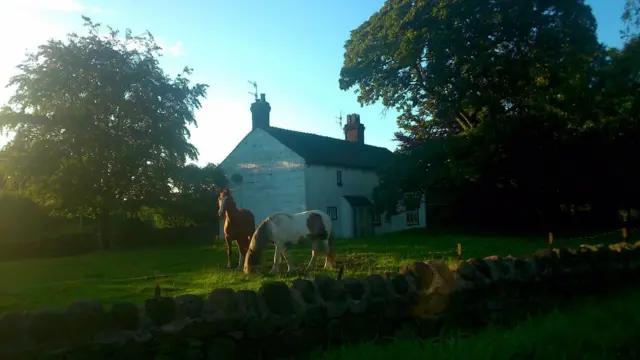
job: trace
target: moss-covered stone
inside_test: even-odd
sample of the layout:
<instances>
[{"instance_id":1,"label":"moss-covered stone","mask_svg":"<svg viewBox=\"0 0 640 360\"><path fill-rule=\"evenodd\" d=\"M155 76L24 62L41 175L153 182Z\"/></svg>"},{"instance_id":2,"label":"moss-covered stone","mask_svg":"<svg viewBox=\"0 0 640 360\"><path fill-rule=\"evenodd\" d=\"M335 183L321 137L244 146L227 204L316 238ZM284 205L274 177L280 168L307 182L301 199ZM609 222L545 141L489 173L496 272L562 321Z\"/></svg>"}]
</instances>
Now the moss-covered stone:
<instances>
[{"instance_id":1,"label":"moss-covered stone","mask_svg":"<svg viewBox=\"0 0 640 360\"><path fill-rule=\"evenodd\" d=\"M117 327L124 330L133 331L139 328L140 322L140 316L138 307L132 303L117 303L112 306L108 312L107 319L108 317L109 321Z\"/></svg>"},{"instance_id":2,"label":"moss-covered stone","mask_svg":"<svg viewBox=\"0 0 640 360\"><path fill-rule=\"evenodd\" d=\"M91 336L99 331L103 327L105 320L105 312L102 306L102 304L96 301L84 300L78 300L69 305L64 313L65 325L68 334L74 337L81 336Z\"/></svg>"},{"instance_id":3,"label":"moss-covered stone","mask_svg":"<svg viewBox=\"0 0 640 360\"><path fill-rule=\"evenodd\" d=\"M425 290L431 287L435 274L435 270L427 264L422 262L417 262L405 265L401 270L401 274L411 275L416 281L416 288L419 290Z\"/></svg>"},{"instance_id":4,"label":"moss-covered stone","mask_svg":"<svg viewBox=\"0 0 640 360\"><path fill-rule=\"evenodd\" d=\"M170 297L154 297L146 300L145 305L145 311L151 322L151 324L158 327L167 324L175 318L176 308L176 304L174 299Z\"/></svg>"},{"instance_id":5,"label":"moss-covered stone","mask_svg":"<svg viewBox=\"0 0 640 360\"><path fill-rule=\"evenodd\" d=\"M259 296L261 296L270 312L277 315L291 315L295 313L295 305L289 288L284 282L267 282L261 286L258 292Z\"/></svg>"},{"instance_id":6,"label":"moss-covered stone","mask_svg":"<svg viewBox=\"0 0 640 360\"><path fill-rule=\"evenodd\" d=\"M349 294L352 299L357 301L362 300L366 292L366 288L364 283L360 280L352 278L348 278L343 280L343 285Z\"/></svg>"},{"instance_id":7,"label":"moss-covered stone","mask_svg":"<svg viewBox=\"0 0 640 360\"><path fill-rule=\"evenodd\" d=\"M238 299L234 290L229 288L219 288L212 291L207 298L208 306L214 305L215 309L225 314L234 314L238 313L241 309L239 304Z\"/></svg>"},{"instance_id":8,"label":"moss-covered stone","mask_svg":"<svg viewBox=\"0 0 640 360\"><path fill-rule=\"evenodd\" d=\"M62 324L64 324L64 318L61 314L49 309L40 309L42 310L37 310L28 314L29 320L28 319L27 334L31 340L37 343L41 343L56 339L62 336L62 332L60 330Z\"/></svg>"},{"instance_id":9,"label":"moss-covered stone","mask_svg":"<svg viewBox=\"0 0 640 360\"><path fill-rule=\"evenodd\" d=\"M178 296L175 298L176 304L176 312L178 317L184 317L194 319L201 317L204 301L200 296L189 294L185 295Z\"/></svg>"},{"instance_id":10,"label":"moss-covered stone","mask_svg":"<svg viewBox=\"0 0 640 360\"><path fill-rule=\"evenodd\" d=\"M0 344L15 344L20 341L22 337L27 324L27 318L24 313L9 313L1 316L0 319Z\"/></svg>"}]
</instances>

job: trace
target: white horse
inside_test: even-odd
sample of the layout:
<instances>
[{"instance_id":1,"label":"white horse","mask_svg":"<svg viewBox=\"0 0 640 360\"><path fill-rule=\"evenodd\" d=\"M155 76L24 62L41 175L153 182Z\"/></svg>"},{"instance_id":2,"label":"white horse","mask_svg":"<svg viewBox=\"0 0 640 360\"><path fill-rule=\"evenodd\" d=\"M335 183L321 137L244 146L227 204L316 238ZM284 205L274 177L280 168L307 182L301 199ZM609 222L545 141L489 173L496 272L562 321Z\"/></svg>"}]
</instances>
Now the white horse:
<instances>
[{"instance_id":1,"label":"white horse","mask_svg":"<svg viewBox=\"0 0 640 360\"><path fill-rule=\"evenodd\" d=\"M310 210L298 213L277 213L268 217L260 223L253 234L245 260L244 267L244 273L251 273L251 268L260 264L263 252L270 243L275 245L274 259L270 274L276 273L279 269L281 258L284 258L287 263L287 272L293 271L293 265L287 258L287 245L296 245L311 242L312 246L312 256L306 270L315 268L319 242L322 241L326 252L325 268L334 268L336 264L335 260L336 256L333 250L333 235L331 218L324 212L317 210Z\"/></svg>"}]
</instances>

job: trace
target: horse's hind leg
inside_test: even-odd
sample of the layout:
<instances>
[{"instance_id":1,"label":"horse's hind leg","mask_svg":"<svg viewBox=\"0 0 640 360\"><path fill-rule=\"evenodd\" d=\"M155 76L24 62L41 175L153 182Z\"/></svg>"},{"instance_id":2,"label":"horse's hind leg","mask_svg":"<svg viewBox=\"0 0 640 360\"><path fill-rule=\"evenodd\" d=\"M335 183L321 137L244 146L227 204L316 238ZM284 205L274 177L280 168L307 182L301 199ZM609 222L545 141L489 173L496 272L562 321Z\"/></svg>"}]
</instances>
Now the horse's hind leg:
<instances>
[{"instance_id":1,"label":"horse's hind leg","mask_svg":"<svg viewBox=\"0 0 640 360\"><path fill-rule=\"evenodd\" d=\"M318 241L313 239L312 244L312 250L310 262L306 268L306 271L313 270L315 270L316 266L316 262L318 250Z\"/></svg>"},{"instance_id":2,"label":"horse's hind leg","mask_svg":"<svg viewBox=\"0 0 640 360\"><path fill-rule=\"evenodd\" d=\"M275 247L274 256L274 260L272 268L270 271L270 274L276 274L279 269L280 262L282 254L281 253L281 249L277 246Z\"/></svg>"},{"instance_id":3,"label":"horse's hind leg","mask_svg":"<svg viewBox=\"0 0 640 360\"><path fill-rule=\"evenodd\" d=\"M248 250L248 241L250 240L245 240L247 241L246 243L241 240L236 241L237 245L239 254L239 260L238 264L237 269L243 269L245 257Z\"/></svg>"},{"instance_id":4,"label":"horse's hind leg","mask_svg":"<svg viewBox=\"0 0 640 360\"><path fill-rule=\"evenodd\" d=\"M324 245L325 249L326 257L324 268L326 269L330 269L335 267L335 254L333 250L333 234L331 233L325 241L324 239Z\"/></svg>"},{"instance_id":5,"label":"horse's hind leg","mask_svg":"<svg viewBox=\"0 0 640 360\"><path fill-rule=\"evenodd\" d=\"M227 264L227 268L231 268L232 267L231 263L232 249L232 243L233 241L230 236L226 235L225 234L225 239L227 250L227 256L228 260Z\"/></svg>"},{"instance_id":6,"label":"horse's hind leg","mask_svg":"<svg viewBox=\"0 0 640 360\"><path fill-rule=\"evenodd\" d=\"M290 262L287 257L287 248L285 247L283 247L281 251L282 256L287 264L287 272L290 273L294 270L294 266L293 263Z\"/></svg>"}]
</instances>

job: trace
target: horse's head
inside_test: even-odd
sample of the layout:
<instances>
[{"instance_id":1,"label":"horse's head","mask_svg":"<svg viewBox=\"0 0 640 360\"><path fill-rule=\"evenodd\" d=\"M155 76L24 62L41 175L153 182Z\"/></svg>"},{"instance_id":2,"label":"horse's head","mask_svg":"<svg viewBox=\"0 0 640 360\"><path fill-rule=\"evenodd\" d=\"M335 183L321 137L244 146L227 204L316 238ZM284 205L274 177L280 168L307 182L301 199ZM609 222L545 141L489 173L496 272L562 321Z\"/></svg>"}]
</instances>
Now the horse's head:
<instances>
[{"instance_id":1,"label":"horse's head","mask_svg":"<svg viewBox=\"0 0 640 360\"><path fill-rule=\"evenodd\" d=\"M233 198L231 197L231 193L229 189L225 188L220 190L218 201L218 209L219 207L218 214L219 218L222 218L226 210L230 207L229 205L233 203Z\"/></svg>"},{"instance_id":2,"label":"horse's head","mask_svg":"<svg viewBox=\"0 0 640 360\"><path fill-rule=\"evenodd\" d=\"M249 249L245 258L244 271L246 274L250 273L252 268L260 264L263 252L269 243L272 242L272 235L269 226L270 219L268 218L260 223L251 238Z\"/></svg>"}]
</instances>

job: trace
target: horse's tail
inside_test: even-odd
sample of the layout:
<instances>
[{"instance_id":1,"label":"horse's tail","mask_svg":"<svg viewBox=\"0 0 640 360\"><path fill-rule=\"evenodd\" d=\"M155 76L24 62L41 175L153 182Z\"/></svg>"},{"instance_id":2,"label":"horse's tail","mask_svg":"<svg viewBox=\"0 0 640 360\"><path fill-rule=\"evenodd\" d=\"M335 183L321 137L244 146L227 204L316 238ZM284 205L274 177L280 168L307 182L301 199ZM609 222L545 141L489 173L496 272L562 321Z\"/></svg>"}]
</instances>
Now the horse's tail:
<instances>
[{"instance_id":1,"label":"horse's tail","mask_svg":"<svg viewBox=\"0 0 640 360\"><path fill-rule=\"evenodd\" d=\"M326 245L327 245L326 253L327 255L327 259L334 267L337 266L336 257L337 257L334 246L334 232L332 228L329 232L327 239Z\"/></svg>"},{"instance_id":2,"label":"horse's tail","mask_svg":"<svg viewBox=\"0 0 640 360\"><path fill-rule=\"evenodd\" d=\"M324 233L322 237L326 238L327 242L327 252L332 253L334 252L333 244L334 242L334 233L333 222L328 214L321 212L323 218L324 228Z\"/></svg>"},{"instance_id":3,"label":"horse's tail","mask_svg":"<svg viewBox=\"0 0 640 360\"><path fill-rule=\"evenodd\" d=\"M334 232L332 228L329 232L327 239L327 243L328 251L329 252L333 253L334 251L333 245L334 241Z\"/></svg>"}]
</instances>

